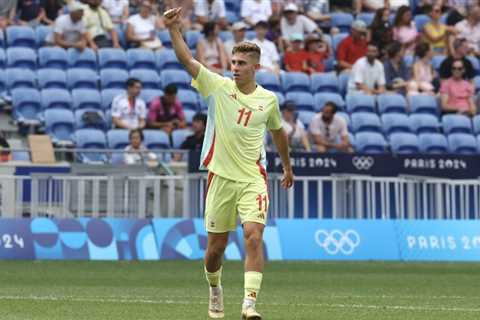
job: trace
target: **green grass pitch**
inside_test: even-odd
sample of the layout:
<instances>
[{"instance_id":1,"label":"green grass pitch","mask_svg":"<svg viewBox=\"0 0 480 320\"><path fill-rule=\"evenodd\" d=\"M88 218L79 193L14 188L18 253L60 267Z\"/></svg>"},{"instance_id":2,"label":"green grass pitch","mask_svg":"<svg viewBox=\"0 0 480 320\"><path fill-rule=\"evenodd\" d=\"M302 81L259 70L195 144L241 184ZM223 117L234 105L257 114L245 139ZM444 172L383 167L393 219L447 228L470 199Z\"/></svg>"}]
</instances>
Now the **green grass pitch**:
<instances>
[{"instance_id":1,"label":"green grass pitch","mask_svg":"<svg viewBox=\"0 0 480 320\"><path fill-rule=\"evenodd\" d=\"M256 306L266 320L278 320L297 319L301 320L400 319L443 320L480 319L480 265L437 263L421 264L362 262L269 262L266 266L263 289ZM153 319L157 320L166 319L207 319L207 287L201 261L127 262L38 262L24 261L18 262L2 261L0 265L0 320L58 319L87 320L100 319ZM225 294L225 319L240 319L240 307L243 296L243 271L241 262L225 262L223 282Z\"/></svg>"}]
</instances>

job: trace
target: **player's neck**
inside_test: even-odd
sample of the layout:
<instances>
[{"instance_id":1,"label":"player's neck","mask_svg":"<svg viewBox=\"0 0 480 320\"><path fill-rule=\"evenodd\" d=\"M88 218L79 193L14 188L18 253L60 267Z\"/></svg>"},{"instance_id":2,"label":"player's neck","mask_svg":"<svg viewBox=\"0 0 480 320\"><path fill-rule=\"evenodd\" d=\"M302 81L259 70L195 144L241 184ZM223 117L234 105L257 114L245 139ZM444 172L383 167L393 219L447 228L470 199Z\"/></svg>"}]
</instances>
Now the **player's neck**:
<instances>
[{"instance_id":1,"label":"player's neck","mask_svg":"<svg viewBox=\"0 0 480 320\"><path fill-rule=\"evenodd\" d=\"M250 82L239 84L238 82L236 85L239 91L244 94L246 95L250 94L254 92L257 86L256 82L254 81L250 81Z\"/></svg>"}]
</instances>

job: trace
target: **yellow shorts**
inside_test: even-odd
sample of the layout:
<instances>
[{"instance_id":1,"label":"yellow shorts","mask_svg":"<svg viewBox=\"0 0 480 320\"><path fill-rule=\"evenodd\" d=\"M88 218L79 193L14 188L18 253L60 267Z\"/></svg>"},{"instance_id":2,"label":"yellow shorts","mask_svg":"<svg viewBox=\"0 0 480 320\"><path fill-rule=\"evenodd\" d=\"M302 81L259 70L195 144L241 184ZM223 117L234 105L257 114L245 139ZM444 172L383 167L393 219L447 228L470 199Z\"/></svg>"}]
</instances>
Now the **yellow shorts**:
<instances>
[{"instance_id":1,"label":"yellow shorts","mask_svg":"<svg viewBox=\"0 0 480 320\"><path fill-rule=\"evenodd\" d=\"M209 172L205 208L205 224L207 232L220 233L236 230L237 213L239 217L242 225L247 222L253 222L260 223L265 225L266 223L269 201L266 182L260 178L258 182L238 182L221 177Z\"/></svg>"}]
</instances>

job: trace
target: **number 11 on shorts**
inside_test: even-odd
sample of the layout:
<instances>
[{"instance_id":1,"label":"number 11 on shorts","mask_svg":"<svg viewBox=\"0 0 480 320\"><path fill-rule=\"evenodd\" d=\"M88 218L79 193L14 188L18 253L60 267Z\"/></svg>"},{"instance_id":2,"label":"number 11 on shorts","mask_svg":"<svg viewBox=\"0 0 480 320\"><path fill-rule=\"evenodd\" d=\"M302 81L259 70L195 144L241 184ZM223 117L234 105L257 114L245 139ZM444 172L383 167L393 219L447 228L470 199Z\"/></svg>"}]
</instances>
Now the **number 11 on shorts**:
<instances>
[{"instance_id":1,"label":"number 11 on shorts","mask_svg":"<svg viewBox=\"0 0 480 320\"><path fill-rule=\"evenodd\" d=\"M265 211L267 211L267 205L268 207L267 199L267 195L265 195L259 194L256 198L256 199L258 202L259 206L259 210L260 212Z\"/></svg>"}]
</instances>

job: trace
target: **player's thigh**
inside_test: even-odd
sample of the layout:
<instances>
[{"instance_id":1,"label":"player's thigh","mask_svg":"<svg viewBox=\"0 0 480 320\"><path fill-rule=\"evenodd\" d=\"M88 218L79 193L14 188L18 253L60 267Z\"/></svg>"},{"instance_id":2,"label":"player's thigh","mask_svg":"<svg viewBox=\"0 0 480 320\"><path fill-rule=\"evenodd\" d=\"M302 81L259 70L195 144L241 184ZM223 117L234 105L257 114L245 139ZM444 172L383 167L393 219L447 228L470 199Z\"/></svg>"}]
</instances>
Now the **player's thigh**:
<instances>
[{"instance_id":1,"label":"player's thigh","mask_svg":"<svg viewBox=\"0 0 480 320\"><path fill-rule=\"evenodd\" d=\"M235 188L235 184L233 181L214 175L210 179L209 185L207 190L205 206L205 225L208 232L215 233L222 233L235 230L236 228L236 198L237 194Z\"/></svg>"},{"instance_id":2,"label":"player's thigh","mask_svg":"<svg viewBox=\"0 0 480 320\"><path fill-rule=\"evenodd\" d=\"M269 204L269 198L265 181L258 181L260 182L250 183L243 188L239 196L237 204L238 213L242 224L244 224L247 222L254 222L259 223L264 225L266 224L268 208Z\"/></svg>"}]
</instances>

